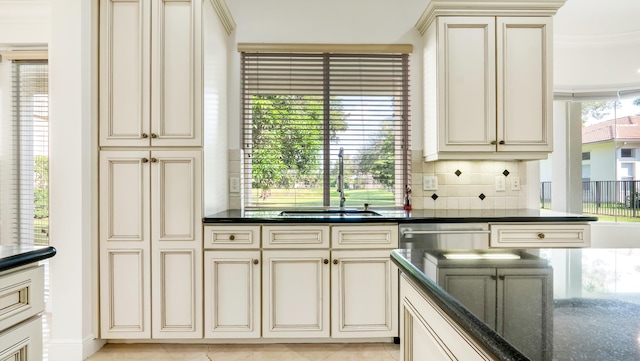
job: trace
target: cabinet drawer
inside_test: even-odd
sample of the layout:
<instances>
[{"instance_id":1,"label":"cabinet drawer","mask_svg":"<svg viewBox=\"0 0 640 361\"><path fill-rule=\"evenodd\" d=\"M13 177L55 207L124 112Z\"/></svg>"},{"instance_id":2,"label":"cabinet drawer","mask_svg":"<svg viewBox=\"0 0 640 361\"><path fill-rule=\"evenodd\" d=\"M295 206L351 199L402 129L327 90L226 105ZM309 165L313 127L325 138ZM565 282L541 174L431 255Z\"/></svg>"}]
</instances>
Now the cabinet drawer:
<instances>
[{"instance_id":1,"label":"cabinet drawer","mask_svg":"<svg viewBox=\"0 0 640 361\"><path fill-rule=\"evenodd\" d=\"M43 266L38 266L6 274L0 277L0 331L4 330L29 318L43 311L44 309L44 275Z\"/></svg>"},{"instance_id":2,"label":"cabinet drawer","mask_svg":"<svg viewBox=\"0 0 640 361\"><path fill-rule=\"evenodd\" d=\"M398 226L394 224L392 225L385 225L349 226L333 226L331 236L333 248L346 249L358 248L383 249L393 249L398 248Z\"/></svg>"},{"instance_id":3,"label":"cabinet drawer","mask_svg":"<svg viewBox=\"0 0 640 361\"><path fill-rule=\"evenodd\" d=\"M258 225L251 226L241 225L218 226L204 226L204 248L226 248L230 249L251 248L260 248L260 226Z\"/></svg>"},{"instance_id":4,"label":"cabinet drawer","mask_svg":"<svg viewBox=\"0 0 640 361\"><path fill-rule=\"evenodd\" d=\"M15 360L26 361L43 360L43 355L42 319L39 315L8 329L0 332L0 360Z\"/></svg>"},{"instance_id":5,"label":"cabinet drawer","mask_svg":"<svg viewBox=\"0 0 640 361\"><path fill-rule=\"evenodd\" d=\"M497 247L519 248L528 247L544 247L551 248L558 247L562 248L571 247L590 247L590 225L582 223L576 224L534 224L490 224L491 235L490 238L490 247Z\"/></svg>"},{"instance_id":6,"label":"cabinet drawer","mask_svg":"<svg viewBox=\"0 0 640 361\"><path fill-rule=\"evenodd\" d=\"M263 226L262 230L263 248L329 248L329 237L330 231L328 225L305 225L301 226L293 225L280 225L276 226Z\"/></svg>"}]
</instances>

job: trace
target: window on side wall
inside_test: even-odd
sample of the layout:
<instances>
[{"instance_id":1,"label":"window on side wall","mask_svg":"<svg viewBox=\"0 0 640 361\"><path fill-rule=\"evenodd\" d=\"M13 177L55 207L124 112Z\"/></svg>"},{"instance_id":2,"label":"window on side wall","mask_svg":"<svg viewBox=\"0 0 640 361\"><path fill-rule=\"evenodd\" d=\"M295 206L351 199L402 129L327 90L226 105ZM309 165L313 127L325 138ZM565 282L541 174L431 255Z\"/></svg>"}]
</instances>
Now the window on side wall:
<instances>
[{"instance_id":1,"label":"window on side wall","mask_svg":"<svg viewBox=\"0 0 640 361\"><path fill-rule=\"evenodd\" d=\"M337 180L339 171L339 154L343 149L343 184L347 207L362 207L364 203L379 207L401 205L405 187L409 182L409 55L403 54L289 53L241 52L243 146L244 207L326 207L340 205Z\"/></svg>"},{"instance_id":2,"label":"window on side wall","mask_svg":"<svg viewBox=\"0 0 640 361\"><path fill-rule=\"evenodd\" d=\"M1 68L0 81L0 90L11 95L2 99L3 103L9 101L9 111L3 111L0 115L0 134L2 138L0 142L0 243L5 244L18 243L49 244L49 194L48 171L49 167L48 144L49 125L48 118L48 67L47 60L23 60L15 59L12 64L3 64Z\"/></svg>"}]
</instances>

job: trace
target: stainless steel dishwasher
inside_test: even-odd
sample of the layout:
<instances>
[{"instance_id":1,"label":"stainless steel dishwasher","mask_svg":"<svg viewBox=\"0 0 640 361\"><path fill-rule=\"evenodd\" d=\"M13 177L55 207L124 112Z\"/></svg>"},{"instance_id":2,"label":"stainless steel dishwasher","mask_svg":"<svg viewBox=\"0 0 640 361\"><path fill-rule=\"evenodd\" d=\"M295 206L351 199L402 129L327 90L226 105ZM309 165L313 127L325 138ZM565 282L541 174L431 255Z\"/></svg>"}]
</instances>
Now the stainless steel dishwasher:
<instances>
[{"instance_id":1,"label":"stainless steel dishwasher","mask_svg":"<svg viewBox=\"0 0 640 361\"><path fill-rule=\"evenodd\" d=\"M489 250L489 241L490 231L487 223L412 223L399 225L399 248L404 249L448 250L465 251ZM412 253L411 262L422 269L423 264L422 253L416 253L415 260Z\"/></svg>"}]
</instances>

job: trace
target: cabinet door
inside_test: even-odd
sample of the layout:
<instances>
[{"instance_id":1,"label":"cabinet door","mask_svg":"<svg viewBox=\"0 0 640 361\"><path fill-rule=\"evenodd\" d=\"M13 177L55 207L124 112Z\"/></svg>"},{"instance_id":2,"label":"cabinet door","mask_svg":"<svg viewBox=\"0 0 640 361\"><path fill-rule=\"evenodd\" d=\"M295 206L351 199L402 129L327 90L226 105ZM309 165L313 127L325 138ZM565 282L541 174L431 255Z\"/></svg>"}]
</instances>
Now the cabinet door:
<instances>
[{"instance_id":1,"label":"cabinet door","mask_svg":"<svg viewBox=\"0 0 640 361\"><path fill-rule=\"evenodd\" d=\"M496 268L439 268L438 284L442 286L447 292L462 304L473 314L493 329L495 329L496 305Z\"/></svg>"},{"instance_id":2,"label":"cabinet door","mask_svg":"<svg viewBox=\"0 0 640 361\"><path fill-rule=\"evenodd\" d=\"M532 360L552 360L552 333L553 295L552 268L532 268L528 269L508 268L499 268L497 272L498 278L497 287L498 305L497 303L496 331Z\"/></svg>"},{"instance_id":3,"label":"cabinet door","mask_svg":"<svg viewBox=\"0 0 640 361\"><path fill-rule=\"evenodd\" d=\"M495 17L439 17L437 30L438 54L437 96L439 151L466 151L470 152L483 151L495 151L496 124L495 99Z\"/></svg>"},{"instance_id":4,"label":"cabinet door","mask_svg":"<svg viewBox=\"0 0 640 361\"><path fill-rule=\"evenodd\" d=\"M206 251L204 264L205 280L204 312L205 318L205 338L260 338L260 332L260 251Z\"/></svg>"},{"instance_id":5,"label":"cabinet door","mask_svg":"<svg viewBox=\"0 0 640 361\"><path fill-rule=\"evenodd\" d=\"M398 333L397 326L398 288L397 279L398 275L396 266L391 262L389 250L363 251L332 251L331 290L332 338L378 337L396 337Z\"/></svg>"},{"instance_id":6,"label":"cabinet door","mask_svg":"<svg viewBox=\"0 0 640 361\"><path fill-rule=\"evenodd\" d=\"M101 151L100 156L100 228L99 235L100 239L101 327L101 338L110 339L151 338L150 271L150 203L149 196L150 178L149 151Z\"/></svg>"},{"instance_id":7,"label":"cabinet door","mask_svg":"<svg viewBox=\"0 0 640 361\"><path fill-rule=\"evenodd\" d=\"M552 21L550 17L529 18L525 17L498 17L496 26L497 78L498 87L497 92L498 151L535 151L548 152L552 151L552 107L553 103L552 52Z\"/></svg>"},{"instance_id":8,"label":"cabinet door","mask_svg":"<svg viewBox=\"0 0 640 361\"><path fill-rule=\"evenodd\" d=\"M263 322L263 338L314 338L329 337L329 277L330 271L328 250L274 250L272 251L263 251L262 275L263 279L263 304L262 308Z\"/></svg>"},{"instance_id":9,"label":"cabinet door","mask_svg":"<svg viewBox=\"0 0 640 361\"><path fill-rule=\"evenodd\" d=\"M152 24L151 89L151 145L156 146L201 146L202 109L201 11L202 1L194 0L152 0Z\"/></svg>"},{"instance_id":10,"label":"cabinet door","mask_svg":"<svg viewBox=\"0 0 640 361\"><path fill-rule=\"evenodd\" d=\"M149 146L150 136L150 74L149 70L151 46L150 23L151 6L148 0L119 1L115 0L100 1L100 94L99 98L100 128L100 146Z\"/></svg>"},{"instance_id":11,"label":"cabinet door","mask_svg":"<svg viewBox=\"0 0 640 361\"><path fill-rule=\"evenodd\" d=\"M202 338L202 212L201 199L202 189L201 151L151 151L151 220L152 280L153 338Z\"/></svg>"}]
</instances>

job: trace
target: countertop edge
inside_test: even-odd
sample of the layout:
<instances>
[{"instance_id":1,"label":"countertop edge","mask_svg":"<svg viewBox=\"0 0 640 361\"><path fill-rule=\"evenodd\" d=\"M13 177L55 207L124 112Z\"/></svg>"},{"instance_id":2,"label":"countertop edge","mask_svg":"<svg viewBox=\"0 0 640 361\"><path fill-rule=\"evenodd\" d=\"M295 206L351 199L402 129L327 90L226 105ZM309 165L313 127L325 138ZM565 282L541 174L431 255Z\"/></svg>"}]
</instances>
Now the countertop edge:
<instances>
[{"instance_id":1,"label":"countertop edge","mask_svg":"<svg viewBox=\"0 0 640 361\"><path fill-rule=\"evenodd\" d=\"M8 270L22 266L27 264L36 262L53 257L57 251L54 247L50 246L45 246L47 247L38 248L2 258L0 260L0 272Z\"/></svg>"},{"instance_id":2,"label":"countertop edge","mask_svg":"<svg viewBox=\"0 0 640 361\"><path fill-rule=\"evenodd\" d=\"M461 304L451 296L442 288L427 278L411 263L395 251L391 251L391 260L398 266L400 271L406 274L423 292L427 293L440 308L450 317L467 331L478 343L482 345L502 361L529 361L527 357L514 347L501 336L472 314Z\"/></svg>"}]
</instances>

